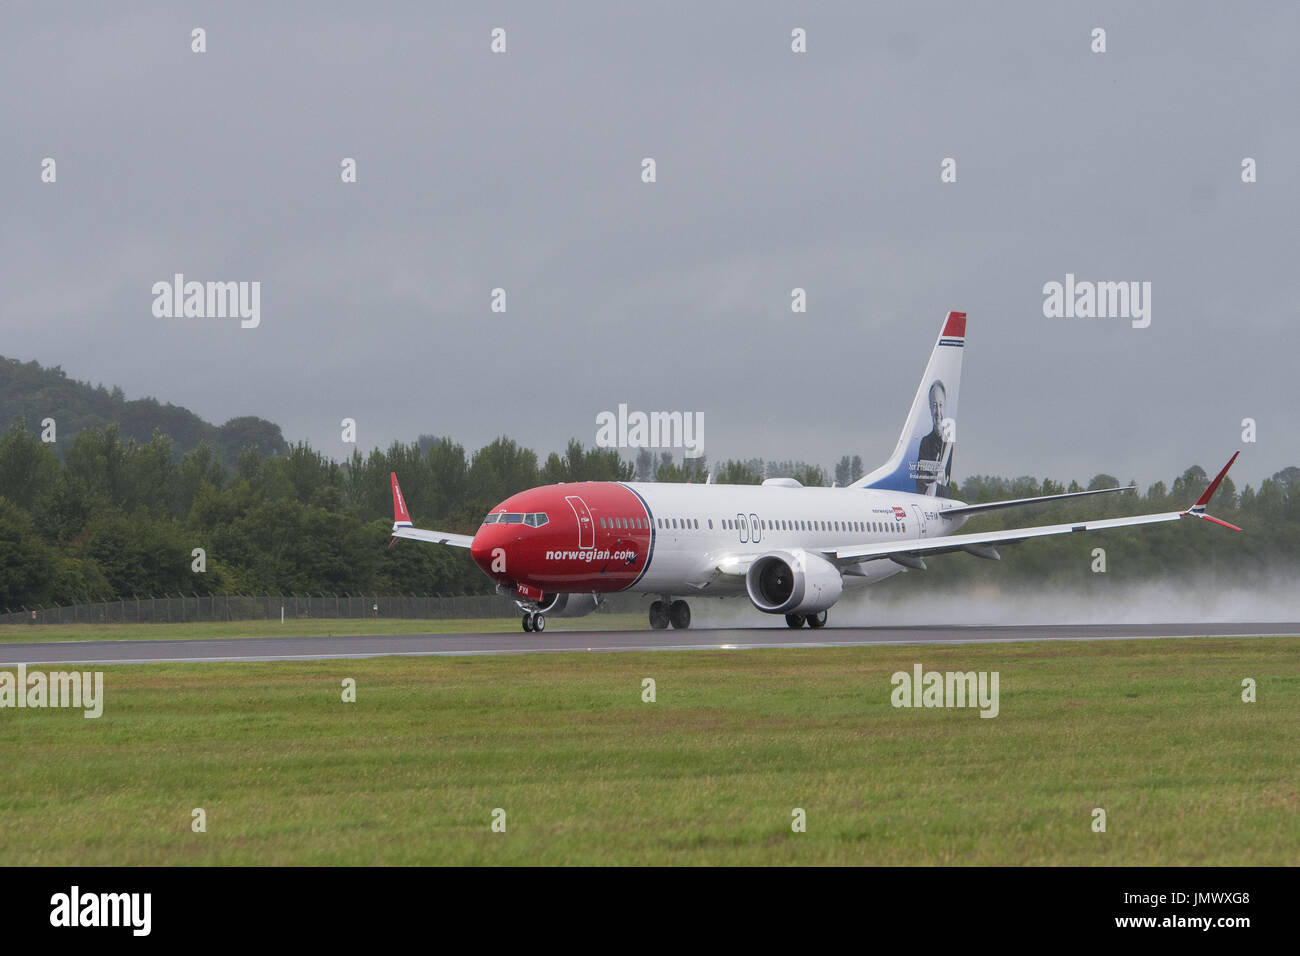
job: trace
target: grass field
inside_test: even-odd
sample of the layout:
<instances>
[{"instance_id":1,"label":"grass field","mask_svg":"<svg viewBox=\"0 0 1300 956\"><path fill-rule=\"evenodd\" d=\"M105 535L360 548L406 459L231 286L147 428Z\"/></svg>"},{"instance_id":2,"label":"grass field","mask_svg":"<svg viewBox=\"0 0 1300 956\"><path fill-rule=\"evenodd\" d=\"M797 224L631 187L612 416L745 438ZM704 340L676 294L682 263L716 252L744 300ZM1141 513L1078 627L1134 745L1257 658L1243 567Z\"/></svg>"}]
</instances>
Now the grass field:
<instances>
[{"instance_id":1,"label":"grass field","mask_svg":"<svg viewBox=\"0 0 1300 956\"><path fill-rule=\"evenodd\" d=\"M377 659L359 661L106 667L104 715L89 721L78 711L0 710L6 784L0 792L1 864L1295 864L1300 843L1297 760L1300 751L1300 638L950 646ZM999 671L1000 714L989 720L968 709L894 709L889 675L919 662L927 669ZM1240 701L1244 677L1258 681L1258 703ZM191 832L191 810L206 810L207 832ZM791 832L793 808L806 810L807 832ZM356 703L341 701L342 679L356 680ZM642 678L656 680L657 701L642 702ZM506 833L489 828L494 807L506 811ZM1107 811L1107 832L1092 832L1096 807Z\"/></svg>"},{"instance_id":2,"label":"grass field","mask_svg":"<svg viewBox=\"0 0 1300 956\"><path fill-rule=\"evenodd\" d=\"M521 631L519 616L505 618L392 619L304 618L287 620L257 621L139 624L78 624L16 625L0 627L0 644L60 641L160 640L303 636L344 636L381 634L488 633L512 633ZM646 627L646 614L638 613L599 613L580 618L547 617L547 631L642 629Z\"/></svg>"}]
</instances>

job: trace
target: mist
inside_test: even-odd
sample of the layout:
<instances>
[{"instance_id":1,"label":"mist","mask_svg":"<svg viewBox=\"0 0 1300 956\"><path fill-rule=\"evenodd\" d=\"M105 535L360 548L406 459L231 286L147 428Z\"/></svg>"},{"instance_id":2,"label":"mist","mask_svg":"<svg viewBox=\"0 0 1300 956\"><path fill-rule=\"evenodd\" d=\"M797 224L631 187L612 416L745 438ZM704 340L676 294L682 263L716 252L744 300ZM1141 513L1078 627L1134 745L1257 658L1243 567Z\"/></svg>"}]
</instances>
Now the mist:
<instances>
[{"instance_id":1,"label":"mist","mask_svg":"<svg viewBox=\"0 0 1300 956\"><path fill-rule=\"evenodd\" d=\"M891 588L890 580L844 596L829 612L828 627L856 627L996 625L1114 624L1286 622L1300 620L1300 592L1295 571L1251 582L1225 582L1206 576L1168 581L1112 585L1102 594L1081 589L974 585L969 587L921 592ZM722 600L697 598L691 601L693 627L723 628L786 627L783 616L758 613L744 596Z\"/></svg>"}]
</instances>

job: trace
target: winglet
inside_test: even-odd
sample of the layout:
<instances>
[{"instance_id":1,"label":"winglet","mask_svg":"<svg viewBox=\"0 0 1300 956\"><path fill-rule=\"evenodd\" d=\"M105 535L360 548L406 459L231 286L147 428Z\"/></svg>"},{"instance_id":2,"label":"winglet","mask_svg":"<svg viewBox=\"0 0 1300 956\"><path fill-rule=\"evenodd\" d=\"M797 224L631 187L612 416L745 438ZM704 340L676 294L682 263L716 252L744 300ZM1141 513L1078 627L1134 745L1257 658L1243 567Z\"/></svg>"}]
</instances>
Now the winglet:
<instances>
[{"instance_id":1,"label":"winglet","mask_svg":"<svg viewBox=\"0 0 1300 956\"><path fill-rule=\"evenodd\" d=\"M394 528L403 527L413 527L395 472L390 472L391 479L394 510Z\"/></svg>"},{"instance_id":2,"label":"winglet","mask_svg":"<svg viewBox=\"0 0 1300 956\"><path fill-rule=\"evenodd\" d=\"M1205 509L1223 479L1241 452L1236 452L1205 490L1192 507L1183 513L1184 517L1189 516L1198 517L1237 531L1242 531L1241 528L1207 514Z\"/></svg>"}]
</instances>

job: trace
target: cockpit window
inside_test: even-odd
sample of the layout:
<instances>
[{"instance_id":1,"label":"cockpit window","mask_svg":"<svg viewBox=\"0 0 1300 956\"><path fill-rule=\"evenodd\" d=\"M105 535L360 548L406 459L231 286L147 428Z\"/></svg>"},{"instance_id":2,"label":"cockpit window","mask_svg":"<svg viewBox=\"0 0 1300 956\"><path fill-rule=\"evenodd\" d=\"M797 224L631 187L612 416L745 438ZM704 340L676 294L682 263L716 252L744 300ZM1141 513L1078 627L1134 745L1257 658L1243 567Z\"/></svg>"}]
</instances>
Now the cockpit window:
<instances>
[{"instance_id":1,"label":"cockpit window","mask_svg":"<svg viewBox=\"0 0 1300 956\"><path fill-rule=\"evenodd\" d=\"M484 525L501 523L516 524L522 523L532 527L540 527L550 522L547 513L516 513L498 512L487 515L483 521Z\"/></svg>"}]
</instances>

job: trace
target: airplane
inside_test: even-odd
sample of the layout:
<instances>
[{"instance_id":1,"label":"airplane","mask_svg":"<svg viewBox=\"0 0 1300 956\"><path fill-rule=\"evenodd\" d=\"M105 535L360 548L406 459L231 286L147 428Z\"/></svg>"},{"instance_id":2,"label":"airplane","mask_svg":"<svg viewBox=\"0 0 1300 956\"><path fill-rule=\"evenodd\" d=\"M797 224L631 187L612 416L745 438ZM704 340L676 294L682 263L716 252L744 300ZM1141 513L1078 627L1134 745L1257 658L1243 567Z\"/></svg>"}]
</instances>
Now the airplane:
<instances>
[{"instance_id":1,"label":"airplane","mask_svg":"<svg viewBox=\"0 0 1300 956\"><path fill-rule=\"evenodd\" d=\"M1235 453L1192 506L1183 511L956 535L971 515L1044 502L1133 490L1133 486L970 504L948 497L967 314L947 313L894 451L884 464L843 488L804 487L794 478L769 478L758 485L621 482L558 483L522 491L496 505L473 536L414 528L395 473L391 473L395 517L389 546L404 538L468 549L473 560L520 609L524 632L543 632L547 615L574 617L593 612L611 592L630 592L656 596L648 609L651 629L688 628L691 620L689 597L746 596L758 612L784 616L788 627L822 628L842 594L909 570L925 570L925 556L959 551L999 561L998 547L1038 537L1198 518L1238 531L1242 530L1205 512L1207 504L1237 457Z\"/></svg>"}]
</instances>

